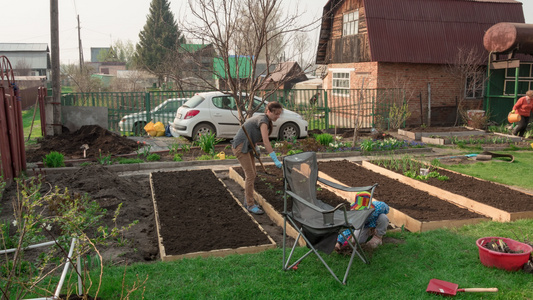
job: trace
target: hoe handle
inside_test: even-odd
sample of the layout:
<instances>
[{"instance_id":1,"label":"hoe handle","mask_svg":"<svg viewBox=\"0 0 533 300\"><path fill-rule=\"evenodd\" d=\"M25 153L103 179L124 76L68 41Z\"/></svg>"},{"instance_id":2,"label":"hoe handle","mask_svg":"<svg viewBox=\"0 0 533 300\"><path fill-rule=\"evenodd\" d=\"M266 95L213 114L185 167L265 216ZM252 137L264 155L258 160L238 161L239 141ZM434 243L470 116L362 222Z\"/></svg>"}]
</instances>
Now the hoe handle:
<instances>
[{"instance_id":1,"label":"hoe handle","mask_svg":"<svg viewBox=\"0 0 533 300\"><path fill-rule=\"evenodd\" d=\"M498 292L498 288L466 288L462 289L458 289L458 291L467 292Z\"/></svg>"}]
</instances>

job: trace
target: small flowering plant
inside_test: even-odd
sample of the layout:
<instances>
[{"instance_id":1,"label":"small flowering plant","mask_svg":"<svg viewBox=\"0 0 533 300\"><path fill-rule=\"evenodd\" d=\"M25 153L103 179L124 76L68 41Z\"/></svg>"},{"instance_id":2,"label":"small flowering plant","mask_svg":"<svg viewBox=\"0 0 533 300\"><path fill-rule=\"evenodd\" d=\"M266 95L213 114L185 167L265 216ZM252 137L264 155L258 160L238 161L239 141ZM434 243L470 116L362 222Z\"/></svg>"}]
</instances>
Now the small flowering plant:
<instances>
[{"instance_id":1,"label":"small flowering plant","mask_svg":"<svg viewBox=\"0 0 533 300\"><path fill-rule=\"evenodd\" d=\"M138 148L136 151L138 157L141 158L145 158L150 154L151 146L152 145L147 144L145 141L141 143L142 142L138 141L137 140Z\"/></svg>"}]
</instances>

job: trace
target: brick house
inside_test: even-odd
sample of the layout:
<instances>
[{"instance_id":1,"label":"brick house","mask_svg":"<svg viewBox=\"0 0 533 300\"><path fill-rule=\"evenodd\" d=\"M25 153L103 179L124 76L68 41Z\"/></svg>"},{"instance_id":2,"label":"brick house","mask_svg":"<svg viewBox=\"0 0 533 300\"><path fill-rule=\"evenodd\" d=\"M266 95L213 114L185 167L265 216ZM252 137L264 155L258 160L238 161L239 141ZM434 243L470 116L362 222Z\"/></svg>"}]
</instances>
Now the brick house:
<instances>
[{"instance_id":1,"label":"brick house","mask_svg":"<svg viewBox=\"0 0 533 300\"><path fill-rule=\"evenodd\" d=\"M315 63L327 65L328 69L323 84L324 88L342 97L342 89L377 89L402 88L412 117L407 120L407 125L416 126L423 124L434 126L449 126L455 123L458 104L465 109L482 109L484 89L483 85L488 54L483 45L483 36L486 30L498 22L525 23L522 3L512 0L329 0L324 8L317 54ZM462 78L450 71L464 53L473 53L483 70ZM482 83L468 88L467 82L472 81Z\"/></svg>"}]
</instances>

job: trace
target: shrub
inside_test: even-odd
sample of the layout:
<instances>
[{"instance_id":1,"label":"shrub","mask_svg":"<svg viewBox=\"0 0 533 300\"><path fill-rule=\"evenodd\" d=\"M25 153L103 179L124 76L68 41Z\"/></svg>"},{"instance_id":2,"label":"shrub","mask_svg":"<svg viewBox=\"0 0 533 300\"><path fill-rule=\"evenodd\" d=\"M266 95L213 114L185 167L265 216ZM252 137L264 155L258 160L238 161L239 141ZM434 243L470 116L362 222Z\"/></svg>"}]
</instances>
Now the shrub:
<instances>
[{"instance_id":1,"label":"shrub","mask_svg":"<svg viewBox=\"0 0 533 300\"><path fill-rule=\"evenodd\" d=\"M53 151L48 154L45 157L43 161L44 165L51 168L62 167L64 166L64 155L56 151Z\"/></svg>"}]
</instances>

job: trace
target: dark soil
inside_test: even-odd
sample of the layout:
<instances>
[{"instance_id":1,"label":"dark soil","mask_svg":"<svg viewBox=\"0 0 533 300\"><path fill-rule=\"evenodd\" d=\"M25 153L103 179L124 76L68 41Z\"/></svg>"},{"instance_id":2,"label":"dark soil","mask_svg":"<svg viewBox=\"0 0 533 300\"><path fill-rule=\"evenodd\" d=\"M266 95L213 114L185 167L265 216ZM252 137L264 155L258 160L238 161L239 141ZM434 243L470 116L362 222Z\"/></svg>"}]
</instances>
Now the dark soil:
<instances>
[{"instance_id":1,"label":"dark soil","mask_svg":"<svg viewBox=\"0 0 533 300\"><path fill-rule=\"evenodd\" d=\"M375 199L381 201L419 221L462 220L460 219L482 218L484 216L459 207L441 199L385 176L368 170L359 165L345 160L337 161L319 162L319 170L332 177L349 186L367 186L375 183L379 184L374 193Z\"/></svg>"},{"instance_id":2,"label":"dark soil","mask_svg":"<svg viewBox=\"0 0 533 300\"><path fill-rule=\"evenodd\" d=\"M194 171L164 172L152 172L152 182L159 219L161 225L160 232L166 255L176 255L202 251L206 251L272 244L265 233L261 231L257 225L238 203L228 191L224 185L211 170L196 170Z\"/></svg>"},{"instance_id":3,"label":"dark soil","mask_svg":"<svg viewBox=\"0 0 533 300\"><path fill-rule=\"evenodd\" d=\"M469 176L460 174L442 169L438 169L439 174L449 177L449 180L442 181L435 178L430 178L424 182L431 185L493 207L509 212L533 211L533 195L527 194L500 184L494 183ZM402 172L393 170L397 173L402 174Z\"/></svg>"},{"instance_id":4,"label":"dark soil","mask_svg":"<svg viewBox=\"0 0 533 300\"><path fill-rule=\"evenodd\" d=\"M335 178L349 186L366 186L371 185L377 182L380 185L375 189L374 199L386 202L387 204L420 221L460 220L459 219L481 218L482 216L478 214L449 203L436 197L390 178L367 170L360 166L346 160L340 161L327 161L319 162L319 170ZM273 166L266 166L267 172L276 176L263 175L259 173L255 183L256 191L261 195L279 212L283 212L283 179L281 170ZM341 203L347 203L344 199L325 189L319 189L317 192L317 198L330 205L335 206ZM241 168L236 168L236 170L244 179L244 174Z\"/></svg>"},{"instance_id":5,"label":"dark soil","mask_svg":"<svg viewBox=\"0 0 533 300\"><path fill-rule=\"evenodd\" d=\"M283 201L284 186L283 171L280 169L272 165L268 165L264 167L269 175L264 174L261 168L257 174L255 182L255 191L261 195L267 200L278 213L282 213L284 210L284 199ZM334 207L342 203L349 204L345 199L326 189L317 189L317 199L318 199ZM241 167L237 167L233 169L244 179L245 178L244 173ZM292 206L292 202L290 197L287 202L288 210L290 210Z\"/></svg>"},{"instance_id":6,"label":"dark soil","mask_svg":"<svg viewBox=\"0 0 533 300\"><path fill-rule=\"evenodd\" d=\"M96 158L110 154L116 155L119 154L129 154L140 148L137 142L109 131L97 125L84 125L77 131L54 136L47 136L39 139L37 147L28 147L26 150L26 162L42 162L44 157L52 151L56 151L71 159L77 159L84 158L82 146L86 144L89 147L86 152L86 158Z\"/></svg>"}]
</instances>

